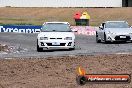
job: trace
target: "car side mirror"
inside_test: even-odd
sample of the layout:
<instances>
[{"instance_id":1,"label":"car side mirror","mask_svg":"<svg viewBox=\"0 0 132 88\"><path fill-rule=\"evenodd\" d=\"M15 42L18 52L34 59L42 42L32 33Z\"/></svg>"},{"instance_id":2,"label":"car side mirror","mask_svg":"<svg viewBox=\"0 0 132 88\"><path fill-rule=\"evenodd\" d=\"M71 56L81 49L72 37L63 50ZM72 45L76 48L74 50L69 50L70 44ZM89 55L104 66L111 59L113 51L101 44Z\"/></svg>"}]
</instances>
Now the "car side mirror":
<instances>
[{"instance_id":1,"label":"car side mirror","mask_svg":"<svg viewBox=\"0 0 132 88\"><path fill-rule=\"evenodd\" d=\"M79 32L75 30L74 30L71 32Z\"/></svg>"},{"instance_id":2,"label":"car side mirror","mask_svg":"<svg viewBox=\"0 0 132 88\"><path fill-rule=\"evenodd\" d=\"M99 29L103 29L103 26L99 26Z\"/></svg>"},{"instance_id":3,"label":"car side mirror","mask_svg":"<svg viewBox=\"0 0 132 88\"><path fill-rule=\"evenodd\" d=\"M77 30L76 30L72 28L71 27L72 32L77 32Z\"/></svg>"}]
</instances>

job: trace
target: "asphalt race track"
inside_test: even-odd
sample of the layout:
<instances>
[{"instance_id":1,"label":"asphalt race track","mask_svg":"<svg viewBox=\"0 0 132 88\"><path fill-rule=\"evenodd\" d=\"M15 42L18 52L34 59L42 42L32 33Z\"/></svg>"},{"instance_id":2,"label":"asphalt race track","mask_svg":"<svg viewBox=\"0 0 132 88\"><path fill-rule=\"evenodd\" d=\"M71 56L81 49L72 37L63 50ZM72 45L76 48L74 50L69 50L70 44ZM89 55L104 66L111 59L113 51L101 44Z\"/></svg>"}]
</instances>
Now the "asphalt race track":
<instances>
[{"instance_id":1,"label":"asphalt race track","mask_svg":"<svg viewBox=\"0 0 132 88\"><path fill-rule=\"evenodd\" d=\"M132 51L132 43L115 43L107 44L101 43L97 44L95 40L95 36L88 36L80 35L76 35L76 41L75 39L76 45L76 49L72 51L66 50L57 50L42 52L37 52L36 50L36 46L37 34L30 34L14 33L0 33L0 43L5 44L7 44L10 48L10 52L4 53L6 52L1 52L0 54L0 58L4 58L17 57L25 58L30 57L48 57L57 56L74 55L83 55L87 54L87 55L104 54L114 54L127 53L131 53Z\"/></svg>"}]
</instances>

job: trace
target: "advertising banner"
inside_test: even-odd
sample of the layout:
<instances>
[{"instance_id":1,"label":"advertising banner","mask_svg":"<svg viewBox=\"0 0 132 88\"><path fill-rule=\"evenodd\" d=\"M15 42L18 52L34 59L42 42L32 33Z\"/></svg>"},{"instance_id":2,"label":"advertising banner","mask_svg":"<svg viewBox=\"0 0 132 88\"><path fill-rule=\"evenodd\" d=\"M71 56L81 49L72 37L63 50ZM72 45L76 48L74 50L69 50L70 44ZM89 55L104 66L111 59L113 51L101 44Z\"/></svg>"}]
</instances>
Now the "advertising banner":
<instances>
[{"instance_id":1,"label":"advertising banner","mask_svg":"<svg viewBox=\"0 0 132 88\"><path fill-rule=\"evenodd\" d=\"M23 33L37 33L41 30L41 26L27 25L28 26L22 25L2 25L4 26L0 26L0 32L8 32ZM71 28L73 31L77 31L76 34L81 35L95 35L96 33L96 28L95 27L85 26L71 26Z\"/></svg>"},{"instance_id":2,"label":"advertising banner","mask_svg":"<svg viewBox=\"0 0 132 88\"><path fill-rule=\"evenodd\" d=\"M82 35L96 35L96 28L95 27L87 26L73 26L71 27L73 31L77 31L77 33L75 34Z\"/></svg>"},{"instance_id":3,"label":"advertising banner","mask_svg":"<svg viewBox=\"0 0 132 88\"><path fill-rule=\"evenodd\" d=\"M27 26L23 25L25 26L20 25L22 26L18 25L2 25L4 26L0 26L0 32L10 32L23 33L37 33L35 32L40 31L41 27L42 26L37 26L29 25Z\"/></svg>"}]
</instances>

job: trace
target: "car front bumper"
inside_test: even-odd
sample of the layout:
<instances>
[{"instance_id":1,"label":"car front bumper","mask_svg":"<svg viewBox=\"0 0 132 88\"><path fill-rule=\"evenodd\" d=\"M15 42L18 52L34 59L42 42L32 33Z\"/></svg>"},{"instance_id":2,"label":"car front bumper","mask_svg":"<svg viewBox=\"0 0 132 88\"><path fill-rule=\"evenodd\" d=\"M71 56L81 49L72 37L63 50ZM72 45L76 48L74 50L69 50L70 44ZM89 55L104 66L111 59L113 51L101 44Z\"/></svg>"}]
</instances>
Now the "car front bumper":
<instances>
[{"instance_id":1,"label":"car front bumper","mask_svg":"<svg viewBox=\"0 0 132 88\"><path fill-rule=\"evenodd\" d=\"M75 43L74 40L60 40L58 41L54 40L50 41L46 40L38 40L38 46L41 48L56 48L60 49L61 48L65 49L74 48L75 47Z\"/></svg>"},{"instance_id":2,"label":"car front bumper","mask_svg":"<svg viewBox=\"0 0 132 88\"><path fill-rule=\"evenodd\" d=\"M132 35L113 35L115 34L111 35L107 34L106 39L106 41L132 41Z\"/></svg>"}]
</instances>

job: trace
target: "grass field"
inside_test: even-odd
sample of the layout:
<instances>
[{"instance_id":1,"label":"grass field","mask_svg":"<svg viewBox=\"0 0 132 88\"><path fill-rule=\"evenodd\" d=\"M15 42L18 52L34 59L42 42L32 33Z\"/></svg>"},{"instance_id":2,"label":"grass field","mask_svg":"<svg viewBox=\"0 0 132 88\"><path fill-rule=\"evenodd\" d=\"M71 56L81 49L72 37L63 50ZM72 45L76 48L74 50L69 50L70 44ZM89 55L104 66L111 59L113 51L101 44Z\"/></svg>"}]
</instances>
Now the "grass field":
<instances>
[{"instance_id":1,"label":"grass field","mask_svg":"<svg viewBox=\"0 0 132 88\"><path fill-rule=\"evenodd\" d=\"M91 17L90 21L90 25L95 26L97 26L104 21L109 20L124 20L128 21L131 26L132 24L132 8L0 8L0 24L30 24L41 25L43 22L48 21L68 21L71 25L75 25L75 23L73 17L74 13L79 11L82 12L87 10Z\"/></svg>"}]
</instances>

